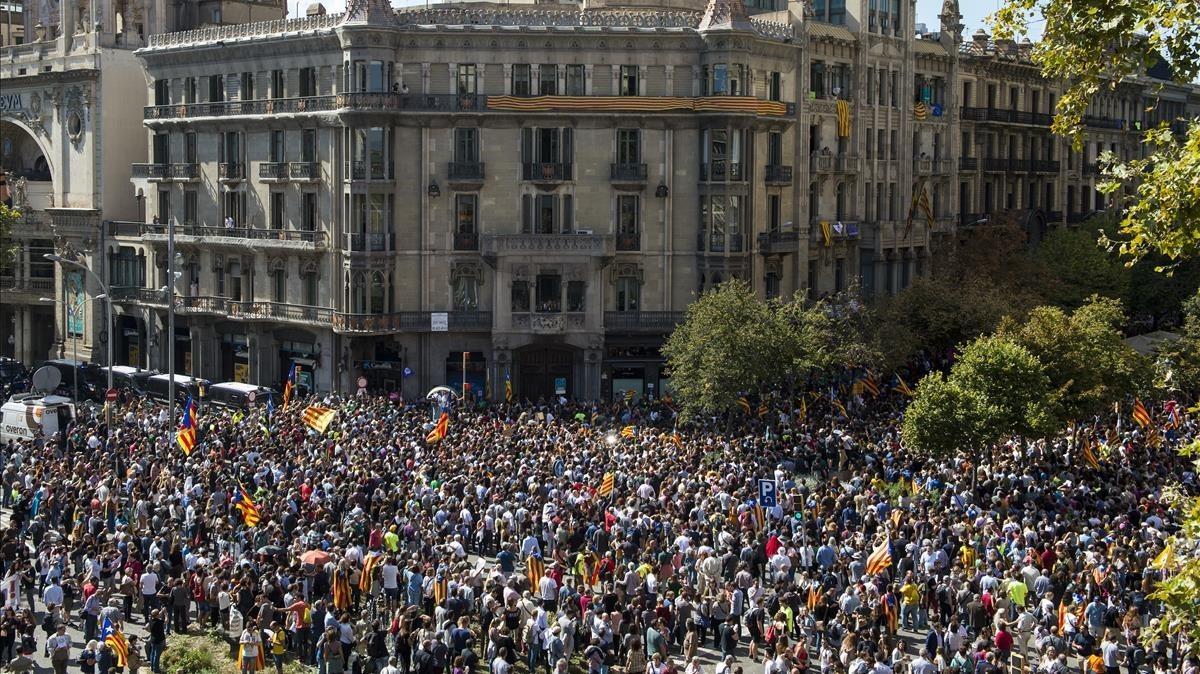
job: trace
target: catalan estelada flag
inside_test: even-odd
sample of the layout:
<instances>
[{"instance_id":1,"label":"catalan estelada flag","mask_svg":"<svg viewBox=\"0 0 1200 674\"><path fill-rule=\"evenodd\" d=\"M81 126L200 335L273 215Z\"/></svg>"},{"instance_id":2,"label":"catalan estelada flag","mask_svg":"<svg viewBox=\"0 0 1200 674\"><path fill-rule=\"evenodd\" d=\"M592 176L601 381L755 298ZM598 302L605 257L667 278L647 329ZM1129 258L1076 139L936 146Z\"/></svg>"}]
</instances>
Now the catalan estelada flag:
<instances>
[{"instance_id":1,"label":"catalan estelada flag","mask_svg":"<svg viewBox=\"0 0 1200 674\"><path fill-rule=\"evenodd\" d=\"M340 610L348 609L352 602L351 588L347 571L340 568L334 570L331 584L332 586L332 596L334 607Z\"/></svg>"},{"instance_id":2,"label":"catalan estelada flag","mask_svg":"<svg viewBox=\"0 0 1200 674\"><path fill-rule=\"evenodd\" d=\"M308 426L319 433L323 434L337 414L337 410L329 408L317 406L309 406L304 411L302 417L303 422Z\"/></svg>"},{"instance_id":3,"label":"catalan estelada flag","mask_svg":"<svg viewBox=\"0 0 1200 674\"><path fill-rule=\"evenodd\" d=\"M447 412L443 411L435 425L426 438L427 443L431 444L435 444L443 440L447 436L448 432L449 417Z\"/></svg>"},{"instance_id":4,"label":"catalan estelada flag","mask_svg":"<svg viewBox=\"0 0 1200 674\"><path fill-rule=\"evenodd\" d=\"M596 493L601 497L608 497L613 493L615 486L615 474L611 472L608 472L603 475L602 481Z\"/></svg>"},{"instance_id":5,"label":"catalan estelada flag","mask_svg":"<svg viewBox=\"0 0 1200 674\"><path fill-rule=\"evenodd\" d=\"M506 371L504 386L505 396L505 401L510 404L513 400L513 389L510 372Z\"/></svg>"},{"instance_id":6,"label":"catalan estelada flag","mask_svg":"<svg viewBox=\"0 0 1200 674\"><path fill-rule=\"evenodd\" d=\"M244 486L239 485L238 489L234 496L234 507L241 513L245 526L252 528L256 526L261 520L261 514L257 505Z\"/></svg>"},{"instance_id":7,"label":"catalan estelada flag","mask_svg":"<svg viewBox=\"0 0 1200 674\"><path fill-rule=\"evenodd\" d=\"M184 408L183 417L179 429L176 434L176 441L184 453L189 456L196 443L196 428L197 424L196 413L196 408L194 400L189 396L186 401Z\"/></svg>"},{"instance_id":8,"label":"catalan estelada flag","mask_svg":"<svg viewBox=\"0 0 1200 674\"><path fill-rule=\"evenodd\" d=\"M526 561L526 576L529 581L532 592L537 593L540 582L545 573L545 564L539 557L531 555Z\"/></svg>"},{"instance_id":9,"label":"catalan estelada flag","mask_svg":"<svg viewBox=\"0 0 1200 674\"><path fill-rule=\"evenodd\" d=\"M104 617L102 624L102 629L101 633L104 643L109 646L113 653L118 666L123 668L128 664L129 645L127 640L123 633L114 625L108 617Z\"/></svg>"},{"instance_id":10,"label":"catalan estelada flag","mask_svg":"<svg viewBox=\"0 0 1200 674\"><path fill-rule=\"evenodd\" d=\"M289 370L283 393L283 409L286 410L293 394L299 369L299 366L293 361Z\"/></svg>"},{"instance_id":11,"label":"catalan estelada flag","mask_svg":"<svg viewBox=\"0 0 1200 674\"><path fill-rule=\"evenodd\" d=\"M1139 399L1134 402L1132 413L1132 416L1135 422L1141 427L1145 427L1150 425L1152 421L1151 417L1147 409Z\"/></svg>"},{"instance_id":12,"label":"catalan estelada flag","mask_svg":"<svg viewBox=\"0 0 1200 674\"><path fill-rule=\"evenodd\" d=\"M913 397L914 393L899 373L896 373L897 384L893 388L893 390L902 394L908 397Z\"/></svg>"},{"instance_id":13,"label":"catalan estelada flag","mask_svg":"<svg viewBox=\"0 0 1200 674\"><path fill-rule=\"evenodd\" d=\"M371 578L375 569L379 566L385 555L378 553L368 555L364 561L363 568L358 586L360 590L365 592L370 590L371 584Z\"/></svg>"},{"instance_id":14,"label":"catalan estelada flag","mask_svg":"<svg viewBox=\"0 0 1200 674\"><path fill-rule=\"evenodd\" d=\"M738 405L746 415L751 415L751 406L749 400L744 396L738 398L737 403Z\"/></svg>"},{"instance_id":15,"label":"catalan estelada flag","mask_svg":"<svg viewBox=\"0 0 1200 674\"><path fill-rule=\"evenodd\" d=\"M892 564L890 537L886 537L871 553L867 561L866 574L871 575L875 575L887 571Z\"/></svg>"}]
</instances>

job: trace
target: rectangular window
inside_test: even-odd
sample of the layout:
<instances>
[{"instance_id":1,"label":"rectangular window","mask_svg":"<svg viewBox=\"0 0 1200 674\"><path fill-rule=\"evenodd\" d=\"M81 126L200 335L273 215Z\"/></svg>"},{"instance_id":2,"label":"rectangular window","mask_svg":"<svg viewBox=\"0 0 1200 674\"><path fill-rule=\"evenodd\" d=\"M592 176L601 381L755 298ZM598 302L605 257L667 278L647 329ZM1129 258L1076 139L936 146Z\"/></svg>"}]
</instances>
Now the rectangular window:
<instances>
[{"instance_id":1,"label":"rectangular window","mask_svg":"<svg viewBox=\"0 0 1200 674\"><path fill-rule=\"evenodd\" d=\"M306 231L315 231L317 219L317 194L314 192L306 192L302 194L302 207L301 216L302 229Z\"/></svg>"},{"instance_id":2,"label":"rectangular window","mask_svg":"<svg viewBox=\"0 0 1200 674\"><path fill-rule=\"evenodd\" d=\"M873 144L874 130L868 127L865 134L865 155L868 160L873 158L874 142Z\"/></svg>"},{"instance_id":3,"label":"rectangular window","mask_svg":"<svg viewBox=\"0 0 1200 674\"><path fill-rule=\"evenodd\" d=\"M225 93L224 76L220 75L212 75L208 77L209 87L209 102L221 102L225 100Z\"/></svg>"},{"instance_id":4,"label":"rectangular window","mask_svg":"<svg viewBox=\"0 0 1200 674\"><path fill-rule=\"evenodd\" d=\"M586 95L586 89L585 85L586 71L584 65L573 64L566 66L565 88L565 94L571 96L581 96Z\"/></svg>"},{"instance_id":5,"label":"rectangular window","mask_svg":"<svg viewBox=\"0 0 1200 674\"><path fill-rule=\"evenodd\" d=\"M779 232L781 228L781 222L782 212L780 195L772 194L768 196L768 227L770 232Z\"/></svg>"},{"instance_id":6,"label":"rectangular window","mask_svg":"<svg viewBox=\"0 0 1200 674\"><path fill-rule=\"evenodd\" d=\"M617 199L617 235L636 236L640 233L639 220L639 195L620 195Z\"/></svg>"},{"instance_id":7,"label":"rectangular window","mask_svg":"<svg viewBox=\"0 0 1200 674\"><path fill-rule=\"evenodd\" d=\"M198 102L197 87L197 79L194 77L188 77L184 79L184 102L189 104Z\"/></svg>"},{"instance_id":8,"label":"rectangular window","mask_svg":"<svg viewBox=\"0 0 1200 674\"><path fill-rule=\"evenodd\" d=\"M457 93L460 95L473 95L477 93L477 77L475 64L459 64L457 67Z\"/></svg>"},{"instance_id":9,"label":"rectangular window","mask_svg":"<svg viewBox=\"0 0 1200 674\"><path fill-rule=\"evenodd\" d=\"M899 106L898 96L899 88L899 73L893 70L890 74L890 84L889 88L890 102L891 107L895 108Z\"/></svg>"},{"instance_id":10,"label":"rectangular window","mask_svg":"<svg viewBox=\"0 0 1200 674\"><path fill-rule=\"evenodd\" d=\"M283 70L276 69L271 72L270 96L274 99L283 98L285 94L284 87L285 78Z\"/></svg>"},{"instance_id":11,"label":"rectangular window","mask_svg":"<svg viewBox=\"0 0 1200 674\"><path fill-rule=\"evenodd\" d=\"M161 189L158 193L158 218L159 222L164 224L169 222L171 217L170 198L170 191Z\"/></svg>"},{"instance_id":12,"label":"rectangular window","mask_svg":"<svg viewBox=\"0 0 1200 674\"><path fill-rule=\"evenodd\" d=\"M285 193L281 192L271 192L270 197L270 228L277 230L284 229L285 223Z\"/></svg>"},{"instance_id":13,"label":"rectangular window","mask_svg":"<svg viewBox=\"0 0 1200 674\"><path fill-rule=\"evenodd\" d=\"M184 193L184 223L188 225L195 225L197 221L197 192L194 190L186 190Z\"/></svg>"},{"instance_id":14,"label":"rectangular window","mask_svg":"<svg viewBox=\"0 0 1200 674\"><path fill-rule=\"evenodd\" d=\"M544 64L539 67L539 94L545 96L550 96L557 95L557 88L558 70L556 65L550 64Z\"/></svg>"},{"instance_id":15,"label":"rectangular window","mask_svg":"<svg viewBox=\"0 0 1200 674\"><path fill-rule=\"evenodd\" d=\"M184 137L184 163L193 164L197 163L197 137L195 132L185 132Z\"/></svg>"},{"instance_id":16,"label":"rectangular window","mask_svg":"<svg viewBox=\"0 0 1200 674\"><path fill-rule=\"evenodd\" d=\"M154 164L166 164L170 163L170 138L168 133L159 133L154 135L152 143L152 155Z\"/></svg>"},{"instance_id":17,"label":"rectangular window","mask_svg":"<svg viewBox=\"0 0 1200 674\"><path fill-rule=\"evenodd\" d=\"M517 313L528 312L530 304L529 299L529 284L526 280L512 281L511 296L511 311Z\"/></svg>"},{"instance_id":18,"label":"rectangular window","mask_svg":"<svg viewBox=\"0 0 1200 674\"><path fill-rule=\"evenodd\" d=\"M460 163L477 163L479 159L478 149L479 129L472 127L456 127L454 130L454 161Z\"/></svg>"},{"instance_id":19,"label":"rectangular window","mask_svg":"<svg viewBox=\"0 0 1200 674\"><path fill-rule=\"evenodd\" d=\"M307 163L313 163L317 161L317 154L316 129L304 129L301 133L301 161Z\"/></svg>"},{"instance_id":20,"label":"rectangular window","mask_svg":"<svg viewBox=\"0 0 1200 674\"><path fill-rule=\"evenodd\" d=\"M585 311L585 290L586 286L584 281L569 281L567 285L567 311L572 312L580 312Z\"/></svg>"},{"instance_id":21,"label":"rectangular window","mask_svg":"<svg viewBox=\"0 0 1200 674\"><path fill-rule=\"evenodd\" d=\"M254 77L252 72L245 72L241 74L240 85L239 100L247 101L255 99Z\"/></svg>"},{"instance_id":22,"label":"rectangular window","mask_svg":"<svg viewBox=\"0 0 1200 674\"><path fill-rule=\"evenodd\" d=\"M898 157L898 131L894 129L890 131L889 144L889 158L895 161Z\"/></svg>"},{"instance_id":23,"label":"rectangular window","mask_svg":"<svg viewBox=\"0 0 1200 674\"><path fill-rule=\"evenodd\" d=\"M477 230L477 212L478 196L474 194L459 194L455 196L456 202L456 233L461 234L474 234Z\"/></svg>"},{"instance_id":24,"label":"rectangular window","mask_svg":"<svg viewBox=\"0 0 1200 674\"><path fill-rule=\"evenodd\" d=\"M617 163L623 165L640 164L640 129L617 129Z\"/></svg>"},{"instance_id":25,"label":"rectangular window","mask_svg":"<svg viewBox=\"0 0 1200 674\"><path fill-rule=\"evenodd\" d=\"M272 130L270 134L269 161L275 163L284 162L285 150L285 132L282 130Z\"/></svg>"},{"instance_id":26,"label":"rectangular window","mask_svg":"<svg viewBox=\"0 0 1200 674\"><path fill-rule=\"evenodd\" d=\"M512 64L512 76L511 93L515 96L529 96L531 93L531 77L529 64Z\"/></svg>"},{"instance_id":27,"label":"rectangular window","mask_svg":"<svg viewBox=\"0 0 1200 674\"><path fill-rule=\"evenodd\" d=\"M553 313L561 311L561 277L556 274L539 274L535 279L536 311L541 312Z\"/></svg>"},{"instance_id":28,"label":"rectangular window","mask_svg":"<svg viewBox=\"0 0 1200 674\"><path fill-rule=\"evenodd\" d=\"M316 273L311 271L303 274L303 296L302 300L305 306L316 306L317 302L318 286L318 277Z\"/></svg>"},{"instance_id":29,"label":"rectangular window","mask_svg":"<svg viewBox=\"0 0 1200 674\"><path fill-rule=\"evenodd\" d=\"M622 312L634 312L639 310L640 302L640 284L638 279L633 277L619 277L616 282L616 310Z\"/></svg>"},{"instance_id":30,"label":"rectangular window","mask_svg":"<svg viewBox=\"0 0 1200 674\"><path fill-rule=\"evenodd\" d=\"M825 64L821 61L813 61L810 65L810 73L809 77L810 81L810 97L820 99L825 97Z\"/></svg>"},{"instance_id":31,"label":"rectangular window","mask_svg":"<svg viewBox=\"0 0 1200 674\"><path fill-rule=\"evenodd\" d=\"M156 79L154 84L155 86L155 105L159 106L170 105L170 93L169 89L170 81L165 79Z\"/></svg>"},{"instance_id":32,"label":"rectangular window","mask_svg":"<svg viewBox=\"0 0 1200 674\"><path fill-rule=\"evenodd\" d=\"M620 86L619 93L623 96L639 96L638 67L635 65L622 65L620 68Z\"/></svg>"},{"instance_id":33,"label":"rectangular window","mask_svg":"<svg viewBox=\"0 0 1200 674\"><path fill-rule=\"evenodd\" d=\"M769 75L768 98L772 101L782 101L782 78L781 73L772 71Z\"/></svg>"},{"instance_id":34,"label":"rectangular window","mask_svg":"<svg viewBox=\"0 0 1200 674\"><path fill-rule=\"evenodd\" d=\"M768 133L768 150L767 165L781 165L783 153L782 150L782 132L773 131Z\"/></svg>"}]
</instances>

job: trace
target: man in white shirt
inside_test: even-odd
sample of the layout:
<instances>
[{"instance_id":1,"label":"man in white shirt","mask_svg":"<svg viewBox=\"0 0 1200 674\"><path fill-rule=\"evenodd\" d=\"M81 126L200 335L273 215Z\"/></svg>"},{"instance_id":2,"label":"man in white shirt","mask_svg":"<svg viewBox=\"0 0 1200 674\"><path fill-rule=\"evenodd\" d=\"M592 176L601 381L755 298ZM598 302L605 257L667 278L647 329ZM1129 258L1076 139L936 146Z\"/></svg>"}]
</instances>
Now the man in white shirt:
<instances>
[{"instance_id":1,"label":"man in white shirt","mask_svg":"<svg viewBox=\"0 0 1200 674\"><path fill-rule=\"evenodd\" d=\"M46 587L43 592L43 601L47 607L54 606L61 606L63 602L63 591L59 583L59 579L55 577L51 579L51 584Z\"/></svg>"},{"instance_id":2,"label":"man in white shirt","mask_svg":"<svg viewBox=\"0 0 1200 674\"><path fill-rule=\"evenodd\" d=\"M558 594L558 584L549 574L544 574L539 582L539 593L541 600L542 607L548 611L556 611L556 607Z\"/></svg>"},{"instance_id":3,"label":"man in white shirt","mask_svg":"<svg viewBox=\"0 0 1200 674\"><path fill-rule=\"evenodd\" d=\"M139 585L141 593L143 597L143 612L144 622L148 624L150 611L157 607L158 576L151 566L146 569L139 578Z\"/></svg>"},{"instance_id":4,"label":"man in white shirt","mask_svg":"<svg viewBox=\"0 0 1200 674\"><path fill-rule=\"evenodd\" d=\"M257 671L257 659L262 643L256 621L252 620L242 632L239 641L241 648L240 654L241 658L239 664L242 674L252 674Z\"/></svg>"}]
</instances>

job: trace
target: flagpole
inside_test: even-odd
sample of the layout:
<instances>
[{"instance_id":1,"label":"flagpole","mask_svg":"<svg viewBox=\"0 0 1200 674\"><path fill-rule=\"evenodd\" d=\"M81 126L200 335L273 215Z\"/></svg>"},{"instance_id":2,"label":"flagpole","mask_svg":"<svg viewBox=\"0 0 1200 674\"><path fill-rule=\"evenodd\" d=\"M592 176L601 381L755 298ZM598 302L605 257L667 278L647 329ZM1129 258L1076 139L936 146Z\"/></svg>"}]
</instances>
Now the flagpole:
<instances>
[{"instance_id":1,"label":"flagpole","mask_svg":"<svg viewBox=\"0 0 1200 674\"><path fill-rule=\"evenodd\" d=\"M462 397L465 403L466 399L466 391L467 369L467 364L468 352L463 350L462 355Z\"/></svg>"}]
</instances>

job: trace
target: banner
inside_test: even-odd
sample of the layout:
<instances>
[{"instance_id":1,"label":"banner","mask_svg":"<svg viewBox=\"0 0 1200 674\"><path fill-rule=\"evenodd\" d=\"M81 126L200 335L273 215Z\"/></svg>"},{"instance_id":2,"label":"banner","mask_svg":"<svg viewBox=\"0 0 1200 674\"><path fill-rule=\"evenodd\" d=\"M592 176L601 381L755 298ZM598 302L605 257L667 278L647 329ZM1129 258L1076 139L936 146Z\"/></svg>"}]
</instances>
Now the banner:
<instances>
[{"instance_id":1,"label":"banner","mask_svg":"<svg viewBox=\"0 0 1200 674\"><path fill-rule=\"evenodd\" d=\"M83 272L79 270L71 270L64 273L64 282L67 306L67 333L72 336L82 337L84 333L85 289Z\"/></svg>"}]
</instances>

